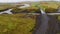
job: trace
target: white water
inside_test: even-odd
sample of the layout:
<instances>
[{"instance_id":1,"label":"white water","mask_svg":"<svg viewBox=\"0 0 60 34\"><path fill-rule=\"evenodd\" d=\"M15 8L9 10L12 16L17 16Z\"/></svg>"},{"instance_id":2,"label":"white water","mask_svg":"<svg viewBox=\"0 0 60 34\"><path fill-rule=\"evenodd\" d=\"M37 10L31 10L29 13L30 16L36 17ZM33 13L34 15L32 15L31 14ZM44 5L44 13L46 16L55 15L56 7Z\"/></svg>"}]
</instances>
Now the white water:
<instances>
[{"instance_id":1,"label":"white water","mask_svg":"<svg viewBox=\"0 0 60 34\"><path fill-rule=\"evenodd\" d=\"M13 13L11 11L13 10L11 9L8 10L0 12L0 14L6 13L11 14ZM17 8L23 8L31 6L28 4L24 4L24 6L21 6Z\"/></svg>"},{"instance_id":2,"label":"white water","mask_svg":"<svg viewBox=\"0 0 60 34\"><path fill-rule=\"evenodd\" d=\"M42 14L46 14L44 10L42 9L40 9L41 13Z\"/></svg>"},{"instance_id":3,"label":"white water","mask_svg":"<svg viewBox=\"0 0 60 34\"><path fill-rule=\"evenodd\" d=\"M0 13L1 14L5 13L12 14L11 10L13 9L11 9L1 12Z\"/></svg>"},{"instance_id":4,"label":"white water","mask_svg":"<svg viewBox=\"0 0 60 34\"><path fill-rule=\"evenodd\" d=\"M17 8L23 8L30 7L30 5L28 4L23 4L25 5Z\"/></svg>"}]
</instances>

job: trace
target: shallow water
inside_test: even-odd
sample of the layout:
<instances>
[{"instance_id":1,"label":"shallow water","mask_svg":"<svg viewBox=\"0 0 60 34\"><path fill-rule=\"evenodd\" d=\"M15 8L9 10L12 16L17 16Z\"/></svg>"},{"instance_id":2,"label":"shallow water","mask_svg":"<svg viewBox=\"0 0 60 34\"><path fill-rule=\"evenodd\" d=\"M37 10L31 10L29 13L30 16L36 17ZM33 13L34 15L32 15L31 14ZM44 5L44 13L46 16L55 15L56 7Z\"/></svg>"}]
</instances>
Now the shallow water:
<instances>
[{"instance_id":1,"label":"shallow water","mask_svg":"<svg viewBox=\"0 0 60 34\"><path fill-rule=\"evenodd\" d=\"M13 13L11 11L13 10L11 9L8 10L0 12L0 14L6 13L11 14ZM23 6L17 7L19 8L23 8L30 7L30 5L28 4L24 4Z\"/></svg>"},{"instance_id":2,"label":"shallow water","mask_svg":"<svg viewBox=\"0 0 60 34\"><path fill-rule=\"evenodd\" d=\"M2 12L0 12L0 14L6 13L9 14L12 14L11 10L13 9L10 9Z\"/></svg>"}]
</instances>

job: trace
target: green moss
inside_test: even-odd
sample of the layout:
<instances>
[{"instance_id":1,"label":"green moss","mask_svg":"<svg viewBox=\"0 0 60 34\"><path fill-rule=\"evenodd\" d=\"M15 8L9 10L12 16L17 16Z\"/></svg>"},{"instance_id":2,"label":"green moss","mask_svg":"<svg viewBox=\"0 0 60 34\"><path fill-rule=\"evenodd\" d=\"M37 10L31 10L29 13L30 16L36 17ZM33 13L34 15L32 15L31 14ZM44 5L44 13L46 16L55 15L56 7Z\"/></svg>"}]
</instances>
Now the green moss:
<instances>
[{"instance_id":1,"label":"green moss","mask_svg":"<svg viewBox=\"0 0 60 34\"><path fill-rule=\"evenodd\" d=\"M59 34L60 34L60 33L56 33Z\"/></svg>"},{"instance_id":2,"label":"green moss","mask_svg":"<svg viewBox=\"0 0 60 34\"><path fill-rule=\"evenodd\" d=\"M60 20L60 16L58 16L57 19Z\"/></svg>"},{"instance_id":3,"label":"green moss","mask_svg":"<svg viewBox=\"0 0 60 34\"><path fill-rule=\"evenodd\" d=\"M48 12L56 12L57 10L58 9L50 8L46 8L45 11Z\"/></svg>"},{"instance_id":4,"label":"green moss","mask_svg":"<svg viewBox=\"0 0 60 34\"><path fill-rule=\"evenodd\" d=\"M6 33L11 34L28 34L30 30L34 27L35 21L36 20L29 17L23 17L25 18L21 17L25 15L26 14L19 14L21 15L17 14L7 15L8 14L3 14L1 15L0 16L0 34L8 34Z\"/></svg>"}]
</instances>

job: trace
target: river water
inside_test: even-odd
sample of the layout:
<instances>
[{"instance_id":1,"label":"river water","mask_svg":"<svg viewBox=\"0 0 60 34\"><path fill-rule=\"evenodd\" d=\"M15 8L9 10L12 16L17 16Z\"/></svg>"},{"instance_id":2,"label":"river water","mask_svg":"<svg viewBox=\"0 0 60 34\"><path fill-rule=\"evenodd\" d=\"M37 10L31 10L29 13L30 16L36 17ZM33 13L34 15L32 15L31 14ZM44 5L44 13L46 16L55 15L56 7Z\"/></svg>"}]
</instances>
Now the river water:
<instances>
[{"instance_id":1,"label":"river water","mask_svg":"<svg viewBox=\"0 0 60 34\"><path fill-rule=\"evenodd\" d=\"M13 9L8 9L8 10L1 12L0 13L1 14L5 13L12 14L11 10Z\"/></svg>"},{"instance_id":2,"label":"river water","mask_svg":"<svg viewBox=\"0 0 60 34\"><path fill-rule=\"evenodd\" d=\"M8 9L8 10L0 12L0 14L6 13L11 14L12 14L11 10L12 12L12 9ZM23 8L30 7L30 5L28 4L24 4L23 6L17 7L19 8Z\"/></svg>"}]
</instances>

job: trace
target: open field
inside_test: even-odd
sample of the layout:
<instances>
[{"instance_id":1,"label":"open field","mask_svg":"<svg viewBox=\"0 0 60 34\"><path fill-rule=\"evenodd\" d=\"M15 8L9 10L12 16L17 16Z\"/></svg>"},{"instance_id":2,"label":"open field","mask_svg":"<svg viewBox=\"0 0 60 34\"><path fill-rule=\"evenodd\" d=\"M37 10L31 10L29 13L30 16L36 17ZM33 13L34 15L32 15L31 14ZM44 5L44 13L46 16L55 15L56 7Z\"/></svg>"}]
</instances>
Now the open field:
<instances>
[{"instance_id":1,"label":"open field","mask_svg":"<svg viewBox=\"0 0 60 34\"><path fill-rule=\"evenodd\" d=\"M22 2L24 3L14 4L15 3L10 4L6 3L5 5L3 2L3 5L0 5L0 10L1 10L7 9L10 8L14 9L10 12L15 12L17 13L18 14L1 14L0 17L0 34L8 34L6 33L11 34L31 34L33 33L29 31L32 30L34 28L36 20L36 15L30 15L22 13L21 13L22 12L26 10L32 13L33 12L37 12L38 10L38 8L42 8L47 12L52 12L57 11L58 6L59 8L60 2L55 3L57 2L31 2L33 3L29 2ZM30 7L22 8L18 8L18 5L24 4L27 3L31 5ZM60 20L60 15L59 16L58 14L57 19ZM19 12L20 12L20 13L18 13L17 12ZM60 34L59 32L58 34Z\"/></svg>"},{"instance_id":2,"label":"open field","mask_svg":"<svg viewBox=\"0 0 60 34\"><path fill-rule=\"evenodd\" d=\"M44 7L45 8L44 6L51 8L57 8L60 4L60 2L23 2L19 3L0 3L0 10L2 10L8 8L17 7L19 5L24 4L28 3L26 4L31 4L32 7L36 7L36 6L40 7Z\"/></svg>"},{"instance_id":3,"label":"open field","mask_svg":"<svg viewBox=\"0 0 60 34\"><path fill-rule=\"evenodd\" d=\"M0 34L8 34L6 33L11 34L29 34L30 32L31 29L32 31L33 26L34 28L35 20L36 16L32 15L20 14L21 15L17 14L14 14L10 15L6 14L2 14L1 16L0 14L0 20L1 18L0 23ZM33 18L34 16L35 18ZM29 16L31 17L28 17Z\"/></svg>"}]
</instances>

